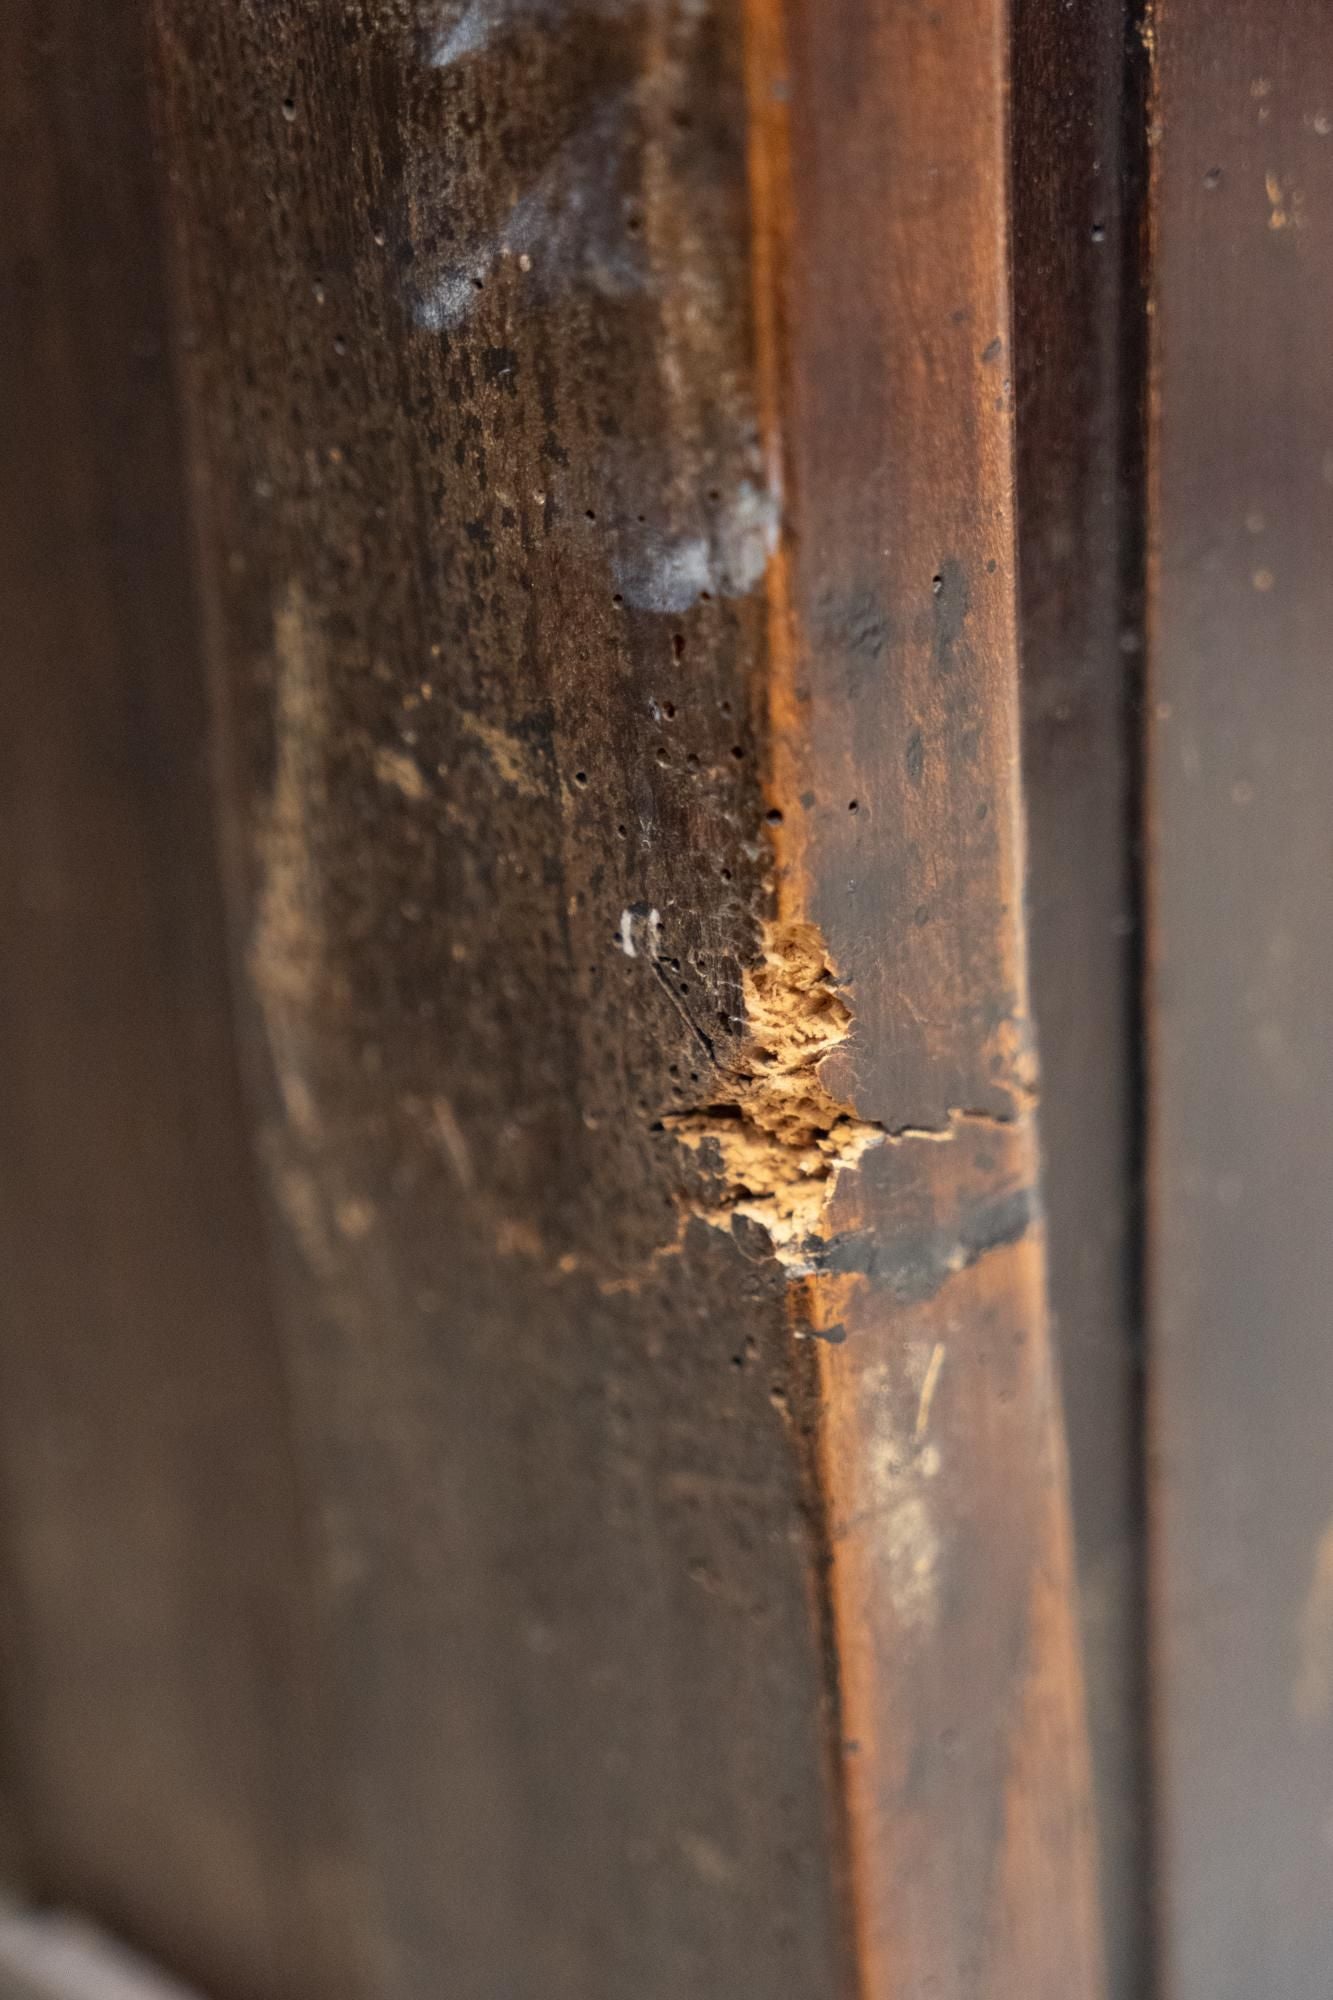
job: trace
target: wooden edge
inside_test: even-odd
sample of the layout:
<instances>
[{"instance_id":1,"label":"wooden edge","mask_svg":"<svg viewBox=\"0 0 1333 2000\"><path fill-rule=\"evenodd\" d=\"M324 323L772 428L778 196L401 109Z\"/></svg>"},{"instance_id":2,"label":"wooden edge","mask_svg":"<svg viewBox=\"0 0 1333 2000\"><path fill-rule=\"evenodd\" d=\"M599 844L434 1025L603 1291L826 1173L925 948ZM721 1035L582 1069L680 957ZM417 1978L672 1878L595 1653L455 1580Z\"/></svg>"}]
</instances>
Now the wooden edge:
<instances>
[{"instance_id":1,"label":"wooden edge","mask_svg":"<svg viewBox=\"0 0 1333 2000\"><path fill-rule=\"evenodd\" d=\"M1009 313L1006 7L977 0L947 26L872 7L751 0L747 9L760 397L785 530L769 571L770 818L779 865L777 938L816 938L849 1014L847 1042L818 1063L840 1129L865 1134L860 1152L834 1170L818 1233L792 1278L792 1319L818 1355L817 1481L827 1544L830 1648L839 1679L840 1768L861 1993L876 1996L938 1992L1071 2000L1103 1991L1091 1794L1064 1444L1047 1315L1024 922ZM956 831L977 800L983 834Z\"/></svg>"}]
</instances>

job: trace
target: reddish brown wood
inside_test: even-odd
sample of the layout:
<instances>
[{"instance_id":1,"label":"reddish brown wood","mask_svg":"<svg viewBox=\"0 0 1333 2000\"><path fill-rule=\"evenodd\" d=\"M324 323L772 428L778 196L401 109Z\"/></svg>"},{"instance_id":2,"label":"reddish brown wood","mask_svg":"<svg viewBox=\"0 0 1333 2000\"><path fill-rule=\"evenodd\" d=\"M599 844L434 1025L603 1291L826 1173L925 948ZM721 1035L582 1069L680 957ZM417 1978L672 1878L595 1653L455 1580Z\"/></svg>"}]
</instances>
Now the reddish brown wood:
<instances>
[{"instance_id":1,"label":"reddish brown wood","mask_svg":"<svg viewBox=\"0 0 1333 2000\"><path fill-rule=\"evenodd\" d=\"M785 541L770 576L771 793L780 812L778 913L817 926L851 1013L850 1039L821 1062L820 1079L848 1115L885 1135L832 1188L810 1277L794 1302L821 1338L818 1463L826 1514L860 1972L865 1994L1091 1995L1102 1989L1091 1811L1062 1433L1047 1321L1023 905L1018 719L1006 100L1009 70L1007 10L980 0L945 11L853 4L777 9L752 7L760 224L780 302L766 323L770 421L785 501Z\"/></svg>"}]
</instances>

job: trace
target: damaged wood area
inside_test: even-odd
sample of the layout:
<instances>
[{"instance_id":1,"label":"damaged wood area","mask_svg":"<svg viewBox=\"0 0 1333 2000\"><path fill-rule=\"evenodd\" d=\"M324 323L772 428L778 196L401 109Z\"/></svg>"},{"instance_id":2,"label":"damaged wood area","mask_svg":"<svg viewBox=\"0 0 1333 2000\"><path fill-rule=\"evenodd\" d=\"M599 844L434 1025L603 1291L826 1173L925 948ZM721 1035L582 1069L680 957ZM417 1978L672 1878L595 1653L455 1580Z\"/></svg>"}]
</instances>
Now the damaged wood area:
<instances>
[{"instance_id":1,"label":"damaged wood area","mask_svg":"<svg viewBox=\"0 0 1333 2000\"><path fill-rule=\"evenodd\" d=\"M751 0L749 46L761 394L787 505L782 543L768 571L768 819L776 860L776 936L804 938L816 1025L806 1040L778 1044L795 1066L797 1161L816 1148L795 1272L781 1231L793 1330L817 1336L812 1479L826 1548L825 1608L838 1685L839 1759L859 1993L968 1995L973 2000L1097 2000L1104 1966L1064 1443L1047 1305L1024 905L1009 274L1008 9L985 0L926 15L890 7L816 7ZM748 1153L712 1133L733 1185L753 1170ZM765 1045L773 1006L764 993L751 1032ZM837 1159L838 1133L855 1134L855 1159Z\"/></svg>"},{"instance_id":2,"label":"damaged wood area","mask_svg":"<svg viewBox=\"0 0 1333 2000\"><path fill-rule=\"evenodd\" d=\"M698 1111L666 1112L660 1125L700 1158L713 1193L681 1195L682 1212L728 1230L738 1221L757 1225L788 1278L858 1273L883 1277L902 1303L917 1303L988 1252L1019 1240L1041 1217L1036 1185L1006 1186L999 1175L983 1187L968 1209L924 1230L904 1227L889 1234L852 1230L830 1235L828 1219L845 1175L856 1171L872 1148L951 1144L972 1127L990 1135L992 1153L1014 1121L952 1108L940 1127L896 1129L858 1117L852 1104L833 1096L821 1077L822 1065L852 1035L852 1014L814 924L794 922L765 926L762 964L744 972L742 988L748 1037L735 1063L711 1072L715 1100Z\"/></svg>"},{"instance_id":3,"label":"damaged wood area","mask_svg":"<svg viewBox=\"0 0 1333 2000\"><path fill-rule=\"evenodd\" d=\"M13 216L0 223L20 305L2 327L20 401L0 558L27 645L10 660L0 778L7 923L0 1083L19 1136L0 1159L7 1316L0 1422L16 1536L1 1554L35 1691L12 1720L22 1874L44 1901L86 1909L216 2000L402 2000L446 1990L461 2000L1099 2000L1099 1954L1063 1458L1046 1310L1022 891L1008 274L1008 8L999 0L539 0L222 7L22 0L0 72L23 143ZM85 102L107 99L106 161L89 156Z\"/></svg>"},{"instance_id":4,"label":"damaged wood area","mask_svg":"<svg viewBox=\"0 0 1333 2000\"><path fill-rule=\"evenodd\" d=\"M668 1113L662 1122L685 1147L705 1153L704 1165L717 1167L717 1199L691 1205L709 1222L728 1227L735 1216L765 1229L773 1252L788 1273L796 1277L813 1270L825 1211L842 1172L855 1167L868 1149L884 1141L884 1128L856 1117L850 1106L835 1100L820 1077L821 1060L847 1040L851 1011L839 993L817 929L811 924L768 925L761 965L743 971L743 995L748 1038L737 1066L714 1073L715 1100L702 1110Z\"/></svg>"}]
</instances>

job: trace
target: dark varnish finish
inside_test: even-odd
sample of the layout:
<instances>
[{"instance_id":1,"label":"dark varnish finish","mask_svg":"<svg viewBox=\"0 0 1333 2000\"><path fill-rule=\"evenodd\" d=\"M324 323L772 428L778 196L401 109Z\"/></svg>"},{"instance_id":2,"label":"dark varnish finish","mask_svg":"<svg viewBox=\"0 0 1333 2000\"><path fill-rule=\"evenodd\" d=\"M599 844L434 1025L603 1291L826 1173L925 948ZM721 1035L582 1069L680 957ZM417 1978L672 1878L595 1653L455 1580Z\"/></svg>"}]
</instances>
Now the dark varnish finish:
<instances>
[{"instance_id":1,"label":"dark varnish finish","mask_svg":"<svg viewBox=\"0 0 1333 2000\"><path fill-rule=\"evenodd\" d=\"M152 9L217 726L240 1022L281 1261L282 1338L299 1458L311 1487L334 1678L335 1743L358 1864L351 1887L377 1996L523 2000L762 1996L819 2000L840 1990L841 1931L814 1546L802 1506L801 1389L773 1261L692 1213L701 1167L662 1120L710 1101L741 1037L741 968L755 957L768 863L761 784L762 577L776 524L752 384L744 109L738 18L727 7L268 5L251 11L161 0Z\"/></svg>"},{"instance_id":2,"label":"dark varnish finish","mask_svg":"<svg viewBox=\"0 0 1333 2000\"><path fill-rule=\"evenodd\" d=\"M15 1601L16 1822L35 1886L80 1904L227 2000L1101 2000L1101 1947L1068 1486L1050 1333L1024 902L1011 300L1010 21L1004 0L281 0L22 3L5 25L7 437L0 557L20 640L7 654L0 790L4 913L20 942L0 970L0 1079L15 1131L3 1154L5 1562Z\"/></svg>"},{"instance_id":3,"label":"dark varnish finish","mask_svg":"<svg viewBox=\"0 0 1333 2000\"><path fill-rule=\"evenodd\" d=\"M33 1893L82 1907L223 1995L335 1995L343 1990L336 1840L317 1791L316 1696L300 1498L287 1435L284 1369L267 1298L264 1236L232 1037L223 914L214 858L208 729L142 37L136 5L17 2L0 22L0 133L6 194L0 240L0 584L6 631L0 662L0 1263L3 1291L0 1386L7 1757L19 1867Z\"/></svg>"}]
</instances>

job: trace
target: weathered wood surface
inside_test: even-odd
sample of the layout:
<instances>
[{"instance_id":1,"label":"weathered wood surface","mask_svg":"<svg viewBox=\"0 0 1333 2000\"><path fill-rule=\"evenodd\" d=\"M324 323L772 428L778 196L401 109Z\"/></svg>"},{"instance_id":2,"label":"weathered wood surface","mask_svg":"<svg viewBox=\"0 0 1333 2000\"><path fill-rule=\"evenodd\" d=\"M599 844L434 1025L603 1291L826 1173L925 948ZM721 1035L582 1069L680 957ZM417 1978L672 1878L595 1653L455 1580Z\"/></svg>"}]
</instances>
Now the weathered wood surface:
<instances>
[{"instance_id":1,"label":"weathered wood surface","mask_svg":"<svg viewBox=\"0 0 1333 2000\"><path fill-rule=\"evenodd\" d=\"M1333 1340L1333 1202L1327 1152L1333 1120L1333 923L1330 634L1333 620L1333 364L1333 27L1315 0L1269 8L1164 0L1155 22L1158 80L1153 116L1154 403L1151 518L1152 868L1152 1436L1161 1822L1158 1878L1165 1893L1168 2000L1323 2000L1333 1965L1329 1774L1333 1766Z\"/></svg>"},{"instance_id":2,"label":"weathered wood surface","mask_svg":"<svg viewBox=\"0 0 1333 2000\"><path fill-rule=\"evenodd\" d=\"M20 1863L34 1890L69 1900L180 1965L206 1967L221 1993L336 1992L315 1940L335 1928L307 1894L315 1855L306 1742L312 1698L301 1518L233 1038L214 838L198 604L190 578L188 517L139 9L133 5L17 3L0 16L0 126L6 194L0 240L0 583L6 638L0 653L0 1255L4 1276L0 1376L8 1745Z\"/></svg>"},{"instance_id":3,"label":"weathered wood surface","mask_svg":"<svg viewBox=\"0 0 1333 2000\"><path fill-rule=\"evenodd\" d=\"M664 7L572 15L514 9L488 35L292 4L254 13L162 4L152 15L155 109L173 237L176 334L214 707L217 784L238 1008L279 1322L264 1351L279 1378L311 1531L313 1624L332 1683L324 1732L302 1773L327 1772L347 1848L328 1857L299 1822L285 1851L337 1888L339 1977L373 1993L533 1994L830 1993L842 1978L815 1571L792 1438L802 1406L776 1267L680 1209L684 1155L659 1118L700 1091L701 1050L736 1045L742 962L754 955L764 867L757 676L769 510L748 387L744 123L738 22ZM165 1374L131 1287L126 1331L87 1311L85 1258L51 1267L40 1247L85 1172L138 1200L144 1177L99 1141L98 1094L118 1091L126 1057L78 1062L84 1125L31 1190L25 1234L41 1282L83 1287L31 1329L28 1449L60 1464L91 1427L109 1491L153 1462L134 1415ZM184 1309L163 1318L172 1365L224 1412L209 1446L179 1438L234 1562L247 1560L219 1499L280 1519L237 1456L279 1407L279 1387L246 1400L234 1357ZM230 1960L240 1922L162 1872L163 1909L134 1928L216 1990L329 1992L329 1975L287 1904L285 1970ZM188 1675L215 1672L236 1701L282 1700L288 1676L207 1636L172 1688L202 1740L175 1750L180 1852L190 1853L196 1794L179 1776L217 1737ZM88 1340L130 1405L117 1434L102 1394L67 1410L44 1382L61 1327L83 1305ZM131 1515L85 1551L111 1589L153 1549L157 1516ZM181 825L156 871L111 837L92 843L123 890L169 903ZM105 969L59 909L51 918L84 1012L105 996ZM109 1690L98 1723L117 1755L138 1754L147 1718ZM145 1038L163 1065L156 967L128 964ZM121 1843L101 1903L131 1902L152 1853ZM201 702L188 644L161 637L175 700ZM206 1550L179 1537L197 1587L231 1630ZM26 1599L70 1613L62 1572L32 1565ZM62 1488L59 1526L77 1536L95 1494ZM110 1614L85 1594L86 1645L101 1661ZM262 1257L223 1242L223 1271L250 1284ZM59 49L92 90L100 39ZM206 910L211 863L186 849L180 865ZM46 1800L77 1852L79 1806ZM107 1771L107 1811L133 1785ZM57 1058L27 1061L34 1088Z\"/></svg>"},{"instance_id":4,"label":"weathered wood surface","mask_svg":"<svg viewBox=\"0 0 1333 2000\"><path fill-rule=\"evenodd\" d=\"M789 9L787 48L765 36L757 96L767 91L768 230L782 289L770 345L788 537L770 577L778 910L818 925L851 1007L850 1039L819 1070L832 1097L887 1137L834 1185L806 1305L839 1342L822 1347L819 1463L827 1511L860 1968L867 1993L1091 1994L1100 1990L1098 1929L1063 1446L1047 1324L1022 889L1007 156L1008 20L1005 8L978 1L928 12L885 5Z\"/></svg>"},{"instance_id":5,"label":"weathered wood surface","mask_svg":"<svg viewBox=\"0 0 1333 2000\"><path fill-rule=\"evenodd\" d=\"M1021 876L1005 9L997 1L546 5L128 7L13 12L9 150L31 157L5 250L36 302L6 328L18 401L2 551L31 632L10 657L5 736L6 896L26 943L4 969L5 1084L24 1113L3 1186L15 1323L4 1352L18 1626L28 1662L18 1716L30 1868L217 1994L612 2000L947 1995L1095 2000L1101 1981L1067 1497L1047 1320ZM146 1833L110 1838L126 1796Z\"/></svg>"}]
</instances>

